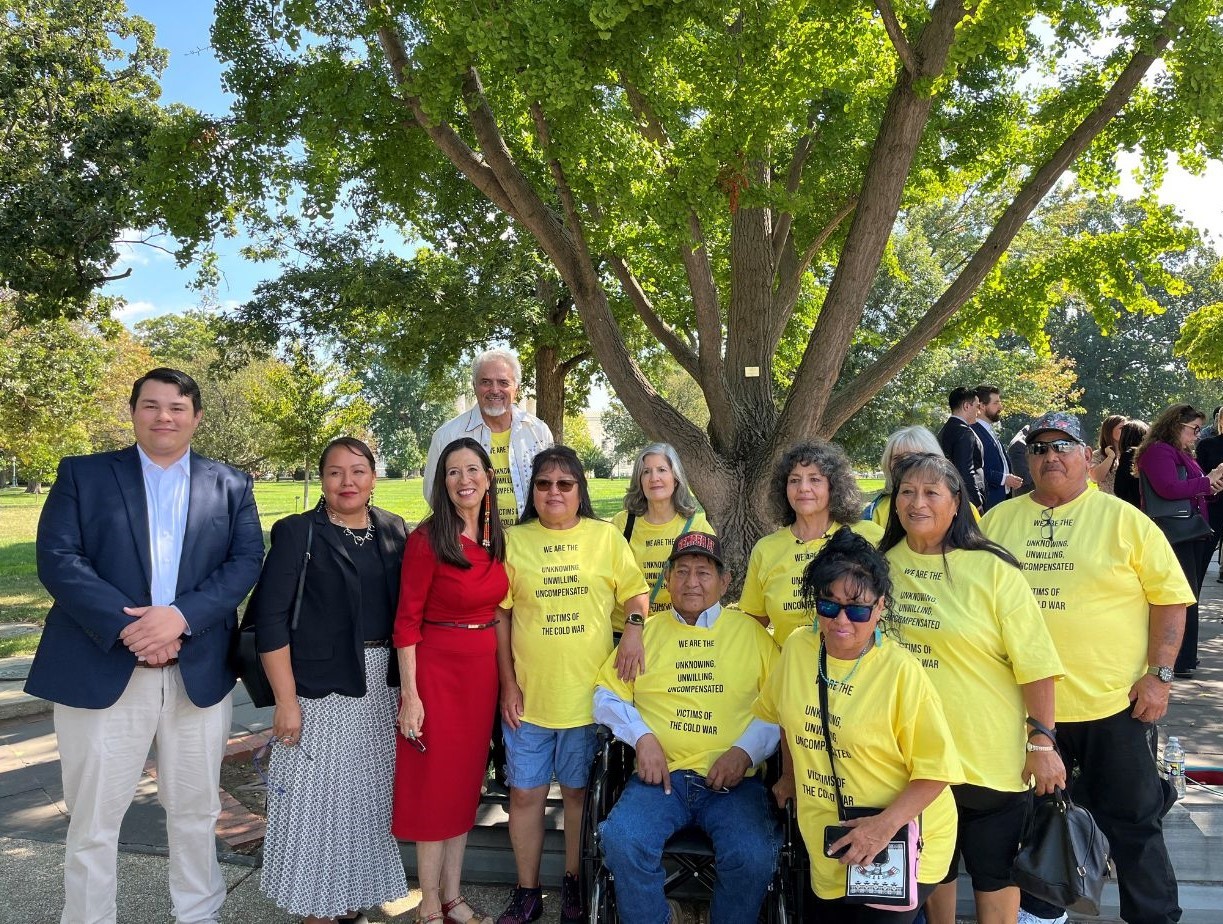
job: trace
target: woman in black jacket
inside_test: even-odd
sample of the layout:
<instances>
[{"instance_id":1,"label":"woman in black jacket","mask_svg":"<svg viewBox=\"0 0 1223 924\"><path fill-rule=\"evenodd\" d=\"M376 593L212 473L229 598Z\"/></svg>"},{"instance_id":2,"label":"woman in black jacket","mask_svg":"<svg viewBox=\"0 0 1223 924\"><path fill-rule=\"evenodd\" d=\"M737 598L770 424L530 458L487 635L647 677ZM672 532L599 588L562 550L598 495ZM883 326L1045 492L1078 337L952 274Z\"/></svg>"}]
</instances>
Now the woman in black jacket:
<instances>
[{"instance_id":1,"label":"woman in black jacket","mask_svg":"<svg viewBox=\"0 0 1223 924\"><path fill-rule=\"evenodd\" d=\"M268 770L268 810L261 887L281 908L304 917L308 924L354 919L358 910L402 897L408 890L401 860L390 826L398 676L390 642L406 536L403 518L370 505L376 477L372 452L361 440L343 436L326 446L319 463L322 497L313 511L284 518L273 526L270 549L253 599L257 643L275 698L271 755ZM306 569L296 627L292 626L301 568Z\"/></svg>"}]
</instances>

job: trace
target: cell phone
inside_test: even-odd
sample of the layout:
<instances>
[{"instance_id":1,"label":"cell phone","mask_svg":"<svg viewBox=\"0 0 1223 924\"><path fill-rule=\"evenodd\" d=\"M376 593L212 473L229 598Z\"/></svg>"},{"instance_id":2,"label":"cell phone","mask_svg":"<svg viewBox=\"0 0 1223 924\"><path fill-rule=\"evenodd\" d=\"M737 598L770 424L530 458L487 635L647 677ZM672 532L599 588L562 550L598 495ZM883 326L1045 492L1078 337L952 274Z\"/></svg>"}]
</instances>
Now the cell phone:
<instances>
[{"instance_id":1,"label":"cell phone","mask_svg":"<svg viewBox=\"0 0 1223 924\"><path fill-rule=\"evenodd\" d=\"M835 853L831 848L832 844L849 834L853 829L847 827L830 825L825 827L824 834L824 855L838 859L848 850L848 845L842 847ZM886 846L882 851L875 856L872 862L877 863L887 862L888 850Z\"/></svg>"}]
</instances>

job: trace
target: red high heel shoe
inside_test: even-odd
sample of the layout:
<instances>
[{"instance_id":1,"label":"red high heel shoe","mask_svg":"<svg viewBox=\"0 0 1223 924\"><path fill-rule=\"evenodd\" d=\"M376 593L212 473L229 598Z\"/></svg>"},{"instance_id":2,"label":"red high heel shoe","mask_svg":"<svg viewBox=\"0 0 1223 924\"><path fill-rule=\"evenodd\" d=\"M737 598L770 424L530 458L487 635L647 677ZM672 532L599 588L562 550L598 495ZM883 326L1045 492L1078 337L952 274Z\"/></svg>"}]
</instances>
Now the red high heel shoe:
<instances>
[{"instance_id":1,"label":"red high heel shoe","mask_svg":"<svg viewBox=\"0 0 1223 924\"><path fill-rule=\"evenodd\" d=\"M489 916L470 906L464 896L460 895L442 905L442 911L444 915L443 924L495 924L494 920ZM473 915L464 921L454 917L449 913L461 905L468 905Z\"/></svg>"}]
</instances>

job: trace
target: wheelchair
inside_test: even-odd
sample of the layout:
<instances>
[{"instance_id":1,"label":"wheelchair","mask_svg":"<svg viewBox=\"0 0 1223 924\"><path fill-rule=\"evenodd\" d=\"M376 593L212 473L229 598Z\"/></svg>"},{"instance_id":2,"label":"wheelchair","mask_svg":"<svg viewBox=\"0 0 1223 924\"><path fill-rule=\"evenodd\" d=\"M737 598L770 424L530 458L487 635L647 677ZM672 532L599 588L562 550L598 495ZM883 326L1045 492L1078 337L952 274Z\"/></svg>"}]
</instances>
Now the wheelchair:
<instances>
[{"instance_id":1,"label":"wheelchair","mask_svg":"<svg viewBox=\"0 0 1223 924\"><path fill-rule=\"evenodd\" d=\"M635 755L633 749L623 742L616 740L608 728L600 725L598 732L599 747L589 776L583 811L581 838L581 887L588 920L592 924L618 924L613 874L604 861L598 825L607 818L634 772ZM778 857L778 866L761 907L759 924L793 924L802 919L802 901L809 884L809 862L791 804L784 813L777 809L782 831L782 842ZM663 854L665 877L664 892L669 897L698 897L708 900L716 877L713 847L708 837L699 828L689 827L674 834L666 843ZM766 763L764 780L769 784L779 776L779 759L776 755Z\"/></svg>"}]
</instances>

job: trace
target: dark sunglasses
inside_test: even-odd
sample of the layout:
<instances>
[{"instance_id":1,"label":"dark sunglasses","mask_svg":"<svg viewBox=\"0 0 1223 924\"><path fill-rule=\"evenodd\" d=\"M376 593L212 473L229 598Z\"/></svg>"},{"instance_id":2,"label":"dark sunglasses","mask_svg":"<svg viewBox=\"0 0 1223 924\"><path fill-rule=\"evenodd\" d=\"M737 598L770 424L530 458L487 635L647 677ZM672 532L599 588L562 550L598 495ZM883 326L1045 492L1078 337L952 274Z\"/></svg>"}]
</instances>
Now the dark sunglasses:
<instances>
[{"instance_id":1,"label":"dark sunglasses","mask_svg":"<svg viewBox=\"0 0 1223 924\"><path fill-rule=\"evenodd\" d=\"M843 610L850 622L863 623L869 621L876 603L865 604L861 603L843 604L825 597L817 597L815 604L815 610L822 617L835 620Z\"/></svg>"},{"instance_id":2,"label":"dark sunglasses","mask_svg":"<svg viewBox=\"0 0 1223 924\"><path fill-rule=\"evenodd\" d=\"M1051 451L1061 454L1071 453L1083 445L1069 440L1055 440L1045 442L1035 442L1028 445L1027 450L1030 455L1039 456Z\"/></svg>"},{"instance_id":3,"label":"dark sunglasses","mask_svg":"<svg viewBox=\"0 0 1223 924\"><path fill-rule=\"evenodd\" d=\"M422 737L418 734L404 736L406 741L412 746L422 753L426 753L426 747Z\"/></svg>"},{"instance_id":4,"label":"dark sunglasses","mask_svg":"<svg viewBox=\"0 0 1223 924\"><path fill-rule=\"evenodd\" d=\"M549 492L554 486L562 493L568 493L574 490L577 485L577 481L572 479L537 479L532 483L535 490L545 493Z\"/></svg>"}]
</instances>

